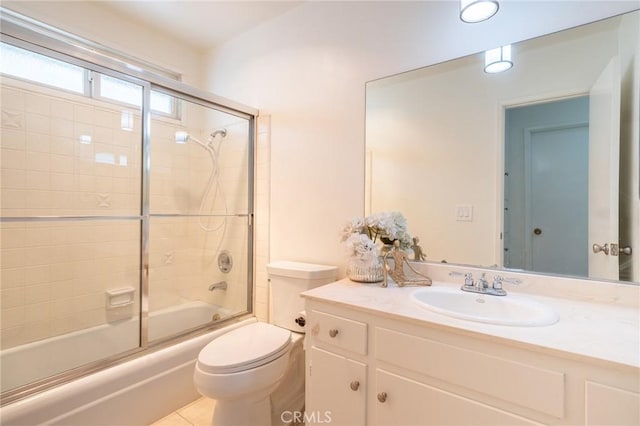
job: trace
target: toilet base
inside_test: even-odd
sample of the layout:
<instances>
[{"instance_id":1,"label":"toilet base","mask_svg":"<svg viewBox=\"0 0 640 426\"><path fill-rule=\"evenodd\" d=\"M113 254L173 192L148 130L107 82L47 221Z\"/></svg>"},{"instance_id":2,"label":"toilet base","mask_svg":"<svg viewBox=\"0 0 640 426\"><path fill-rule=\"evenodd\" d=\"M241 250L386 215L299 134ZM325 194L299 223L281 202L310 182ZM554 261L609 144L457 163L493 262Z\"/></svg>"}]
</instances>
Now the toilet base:
<instances>
[{"instance_id":1,"label":"toilet base","mask_svg":"<svg viewBox=\"0 0 640 426\"><path fill-rule=\"evenodd\" d=\"M286 354L264 365L248 370L225 374L210 373L200 368L201 363L197 362L194 371L194 383L198 391L204 396L216 400L211 422L212 426L279 426L290 425L294 415L298 415L304 410L304 384L305 368L304 364L303 335L295 334L291 336L291 344Z\"/></svg>"},{"instance_id":2,"label":"toilet base","mask_svg":"<svg viewBox=\"0 0 640 426\"><path fill-rule=\"evenodd\" d=\"M217 401L214 410L212 418L212 426L244 426L248 425L257 426L271 426L271 405L269 396L258 401L236 400L226 400Z\"/></svg>"}]
</instances>

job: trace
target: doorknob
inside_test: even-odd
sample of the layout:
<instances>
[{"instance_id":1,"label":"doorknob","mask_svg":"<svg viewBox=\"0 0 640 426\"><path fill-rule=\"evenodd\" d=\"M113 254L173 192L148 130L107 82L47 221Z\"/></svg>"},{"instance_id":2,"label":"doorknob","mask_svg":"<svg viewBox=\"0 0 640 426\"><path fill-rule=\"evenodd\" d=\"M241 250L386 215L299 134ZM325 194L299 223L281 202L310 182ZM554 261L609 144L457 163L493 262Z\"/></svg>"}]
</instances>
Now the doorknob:
<instances>
[{"instance_id":1,"label":"doorknob","mask_svg":"<svg viewBox=\"0 0 640 426\"><path fill-rule=\"evenodd\" d=\"M540 235L542 234L542 230L539 228L535 228L533 232L536 235Z\"/></svg>"},{"instance_id":2,"label":"doorknob","mask_svg":"<svg viewBox=\"0 0 640 426\"><path fill-rule=\"evenodd\" d=\"M605 244L602 246L598 244L593 244L592 249L595 254L602 252L606 255L610 254L609 253L609 245L607 244Z\"/></svg>"},{"instance_id":3,"label":"doorknob","mask_svg":"<svg viewBox=\"0 0 640 426\"><path fill-rule=\"evenodd\" d=\"M632 248L629 246L624 247L620 247L619 244L611 243L611 255L616 256L617 256L621 254L631 255L632 253Z\"/></svg>"}]
</instances>

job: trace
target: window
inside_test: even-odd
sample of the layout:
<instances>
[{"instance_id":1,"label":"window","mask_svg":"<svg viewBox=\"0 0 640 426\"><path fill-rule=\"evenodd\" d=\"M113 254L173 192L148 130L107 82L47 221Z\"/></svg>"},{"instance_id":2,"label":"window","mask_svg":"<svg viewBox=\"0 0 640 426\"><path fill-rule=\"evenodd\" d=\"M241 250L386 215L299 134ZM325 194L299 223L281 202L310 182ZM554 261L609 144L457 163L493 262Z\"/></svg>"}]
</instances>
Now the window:
<instances>
[{"instance_id":1,"label":"window","mask_svg":"<svg viewBox=\"0 0 640 426\"><path fill-rule=\"evenodd\" d=\"M96 89L96 97L110 100L140 107L141 105L140 86L123 80L100 74ZM178 118L177 103L175 97L158 92L152 90L150 94L150 107L152 112L175 118Z\"/></svg>"},{"instance_id":2,"label":"window","mask_svg":"<svg viewBox=\"0 0 640 426\"><path fill-rule=\"evenodd\" d=\"M0 73L31 82L37 83L104 100L140 107L142 98L139 85L98 73L94 74L93 84L88 75L89 71L81 67L71 64L5 43L0 43ZM158 114L176 119L180 118L177 99L172 96L152 90L150 96L152 113Z\"/></svg>"},{"instance_id":3,"label":"window","mask_svg":"<svg viewBox=\"0 0 640 426\"><path fill-rule=\"evenodd\" d=\"M4 43L0 43L0 71L4 74L38 83L81 94L85 93L85 87L84 83L85 79L84 68L80 67L23 49L10 45Z\"/></svg>"}]
</instances>

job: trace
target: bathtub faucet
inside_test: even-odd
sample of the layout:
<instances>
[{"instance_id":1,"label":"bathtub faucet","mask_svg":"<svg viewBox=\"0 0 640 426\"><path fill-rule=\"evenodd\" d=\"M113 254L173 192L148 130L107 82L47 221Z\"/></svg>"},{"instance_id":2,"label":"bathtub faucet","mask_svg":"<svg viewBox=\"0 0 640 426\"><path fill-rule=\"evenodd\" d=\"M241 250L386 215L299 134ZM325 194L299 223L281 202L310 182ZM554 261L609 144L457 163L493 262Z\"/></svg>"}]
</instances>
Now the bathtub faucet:
<instances>
[{"instance_id":1,"label":"bathtub faucet","mask_svg":"<svg viewBox=\"0 0 640 426\"><path fill-rule=\"evenodd\" d=\"M226 290L227 288L227 283L226 281L222 281L210 285L208 288L209 291L213 291L216 289Z\"/></svg>"}]
</instances>

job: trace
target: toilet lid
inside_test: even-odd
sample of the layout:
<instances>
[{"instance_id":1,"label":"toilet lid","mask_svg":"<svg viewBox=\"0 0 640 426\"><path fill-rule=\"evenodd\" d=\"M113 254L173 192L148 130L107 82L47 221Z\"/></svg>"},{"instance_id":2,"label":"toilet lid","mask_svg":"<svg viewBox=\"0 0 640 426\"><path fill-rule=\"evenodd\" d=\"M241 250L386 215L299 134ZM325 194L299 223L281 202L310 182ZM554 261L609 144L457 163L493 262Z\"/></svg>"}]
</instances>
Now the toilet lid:
<instances>
[{"instance_id":1,"label":"toilet lid","mask_svg":"<svg viewBox=\"0 0 640 426\"><path fill-rule=\"evenodd\" d=\"M199 368L210 373L229 373L247 370L263 365L279 357L288 351L291 343L291 331L266 323L256 322L233 330L215 339L202 349L198 357Z\"/></svg>"}]
</instances>

